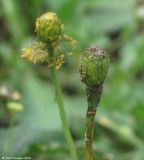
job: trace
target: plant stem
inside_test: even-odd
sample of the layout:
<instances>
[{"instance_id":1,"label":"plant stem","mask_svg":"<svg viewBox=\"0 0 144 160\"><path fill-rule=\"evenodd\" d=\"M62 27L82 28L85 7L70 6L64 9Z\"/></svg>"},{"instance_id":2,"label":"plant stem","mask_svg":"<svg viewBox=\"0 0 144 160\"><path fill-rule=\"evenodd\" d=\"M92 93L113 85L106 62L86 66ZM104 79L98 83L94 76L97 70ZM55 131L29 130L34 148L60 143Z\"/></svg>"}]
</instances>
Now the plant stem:
<instances>
[{"instance_id":1,"label":"plant stem","mask_svg":"<svg viewBox=\"0 0 144 160\"><path fill-rule=\"evenodd\" d=\"M54 66L53 66L50 68L52 80L54 84L55 89L55 93L56 101L58 105L59 109L59 112L61 120L63 127L64 134L68 145L69 150L72 160L76 160L78 159L74 144L69 128L68 123L66 118L66 114L65 113L63 100L62 95L60 84L58 77L57 72ZM52 53L53 51L52 49L48 50L51 51L51 56L54 54Z\"/></svg>"},{"instance_id":2,"label":"plant stem","mask_svg":"<svg viewBox=\"0 0 144 160\"><path fill-rule=\"evenodd\" d=\"M85 139L87 154L87 160L93 160L93 136L94 132L95 116L97 107L99 103L102 92L102 85L98 85L98 86L91 87L87 86L86 89L88 105L86 116L86 124Z\"/></svg>"}]
</instances>

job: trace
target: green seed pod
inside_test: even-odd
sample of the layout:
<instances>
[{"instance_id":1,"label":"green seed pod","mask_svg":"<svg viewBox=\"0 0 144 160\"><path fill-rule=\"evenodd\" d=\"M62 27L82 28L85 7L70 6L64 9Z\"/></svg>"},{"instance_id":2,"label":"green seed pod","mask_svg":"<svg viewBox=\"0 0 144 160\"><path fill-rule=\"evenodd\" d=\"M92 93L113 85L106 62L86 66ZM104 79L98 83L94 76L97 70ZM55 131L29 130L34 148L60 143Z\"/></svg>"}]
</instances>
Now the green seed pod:
<instances>
[{"instance_id":1,"label":"green seed pod","mask_svg":"<svg viewBox=\"0 0 144 160\"><path fill-rule=\"evenodd\" d=\"M81 81L87 85L88 86L93 87L91 86L96 86L102 84L105 79L109 66L109 60L108 56L103 52L105 51L99 48L89 48L86 53L83 54L81 58L80 67Z\"/></svg>"},{"instance_id":2,"label":"green seed pod","mask_svg":"<svg viewBox=\"0 0 144 160\"><path fill-rule=\"evenodd\" d=\"M35 64L47 64L48 62L48 55L47 48L45 43L40 41L36 41L29 47L27 47L23 49L23 53L21 57L21 58L26 59L31 62Z\"/></svg>"},{"instance_id":3,"label":"green seed pod","mask_svg":"<svg viewBox=\"0 0 144 160\"><path fill-rule=\"evenodd\" d=\"M42 41L46 42L51 43L59 39L62 33L63 29L63 25L60 21L56 14L52 12L48 12L44 14L38 18L37 17L36 24L36 29L35 31L37 32L38 36Z\"/></svg>"}]
</instances>

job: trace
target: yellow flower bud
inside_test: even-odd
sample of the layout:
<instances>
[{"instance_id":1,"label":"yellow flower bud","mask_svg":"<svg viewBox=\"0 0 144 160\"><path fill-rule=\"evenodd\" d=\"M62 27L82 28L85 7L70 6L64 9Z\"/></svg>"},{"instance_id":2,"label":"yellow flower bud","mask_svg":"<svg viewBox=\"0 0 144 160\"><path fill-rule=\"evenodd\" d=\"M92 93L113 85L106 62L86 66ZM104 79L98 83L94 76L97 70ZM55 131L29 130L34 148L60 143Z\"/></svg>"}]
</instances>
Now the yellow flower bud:
<instances>
[{"instance_id":1,"label":"yellow flower bud","mask_svg":"<svg viewBox=\"0 0 144 160\"><path fill-rule=\"evenodd\" d=\"M51 43L59 39L63 30L63 25L60 21L58 17L55 13L52 12L48 12L44 14L38 18L37 17L36 24L36 29L35 31L37 32L38 36L40 39L41 40L45 42Z\"/></svg>"}]
</instances>

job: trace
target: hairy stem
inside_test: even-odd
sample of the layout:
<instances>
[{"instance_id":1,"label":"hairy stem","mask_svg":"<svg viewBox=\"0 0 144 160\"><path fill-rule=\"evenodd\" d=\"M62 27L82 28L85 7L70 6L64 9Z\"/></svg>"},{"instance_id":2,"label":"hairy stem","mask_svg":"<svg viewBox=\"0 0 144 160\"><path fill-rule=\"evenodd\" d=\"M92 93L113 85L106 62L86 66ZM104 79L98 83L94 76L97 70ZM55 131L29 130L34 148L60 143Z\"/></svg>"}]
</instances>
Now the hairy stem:
<instances>
[{"instance_id":1,"label":"hairy stem","mask_svg":"<svg viewBox=\"0 0 144 160\"><path fill-rule=\"evenodd\" d=\"M65 113L63 100L62 95L60 84L58 77L57 72L54 66L53 66L50 68L52 80L54 84L55 90L56 101L58 105L59 111L60 116L63 127L64 134L68 145L69 150L72 160L76 160L78 159L74 144L69 128L68 123L66 118L66 114ZM51 57L53 55L53 51L54 50L50 49L51 53Z\"/></svg>"},{"instance_id":2,"label":"hairy stem","mask_svg":"<svg viewBox=\"0 0 144 160\"><path fill-rule=\"evenodd\" d=\"M85 139L87 154L87 160L93 160L93 136L94 132L95 116L97 107L99 104L100 99L102 92L102 85L97 85L99 86L89 87L87 85L86 91L87 95L88 105L86 116L86 126Z\"/></svg>"}]
</instances>

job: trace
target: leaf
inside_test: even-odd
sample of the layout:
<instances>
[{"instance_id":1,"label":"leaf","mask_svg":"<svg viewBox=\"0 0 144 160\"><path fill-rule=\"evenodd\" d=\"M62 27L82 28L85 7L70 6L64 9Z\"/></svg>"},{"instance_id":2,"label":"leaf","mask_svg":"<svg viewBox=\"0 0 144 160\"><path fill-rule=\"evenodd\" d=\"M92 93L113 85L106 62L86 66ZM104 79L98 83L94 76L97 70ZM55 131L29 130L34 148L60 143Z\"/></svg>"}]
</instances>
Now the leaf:
<instances>
[{"instance_id":1,"label":"leaf","mask_svg":"<svg viewBox=\"0 0 144 160\"><path fill-rule=\"evenodd\" d=\"M100 0L98 1L91 1L91 3L83 3L81 8L81 12L85 15L85 18L83 18L84 27L88 28L87 29L87 31L91 31L92 33L101 32L101 33L105 32L112 31L120 29L120 28L133 23L134 21L134 14L133 12L134 0L130 1L131 0L126 0L125 3L121 3L120 1L116 0L112 0L108 1L104 0L100 1Z\"/></svg>"}]
</instances>

